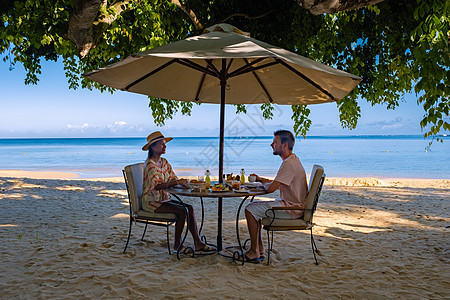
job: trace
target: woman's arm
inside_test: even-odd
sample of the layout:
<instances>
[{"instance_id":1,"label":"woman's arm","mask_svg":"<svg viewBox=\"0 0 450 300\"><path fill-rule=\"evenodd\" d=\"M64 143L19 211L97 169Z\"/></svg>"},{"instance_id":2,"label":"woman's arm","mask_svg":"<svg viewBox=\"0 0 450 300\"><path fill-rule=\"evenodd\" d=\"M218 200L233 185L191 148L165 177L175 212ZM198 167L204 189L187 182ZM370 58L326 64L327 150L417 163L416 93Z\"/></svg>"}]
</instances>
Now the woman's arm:
<instances>
[{"instance_id":1,"label":"woman's arm","mask_svg":"<svg viewBox=\"0 0 450 300\"><path fill-rule=\"evenodd\" d=\"M161 183L155 186L155 190L160 190L169 188L178 184L183 185L187 185L187 180L185 179L174 179L165 183Z\"/></svg>"}]
</instances>

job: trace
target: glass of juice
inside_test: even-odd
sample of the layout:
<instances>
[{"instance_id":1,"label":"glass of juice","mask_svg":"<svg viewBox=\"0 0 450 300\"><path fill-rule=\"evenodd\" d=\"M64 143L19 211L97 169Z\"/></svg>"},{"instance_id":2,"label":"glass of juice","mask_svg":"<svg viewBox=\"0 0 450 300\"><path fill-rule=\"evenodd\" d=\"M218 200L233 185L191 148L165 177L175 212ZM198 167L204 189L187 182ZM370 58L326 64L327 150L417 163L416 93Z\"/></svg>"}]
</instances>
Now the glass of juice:
<instances>
[{"instance_id":1,"label":"glass of juice","mask_svg":"<svg viewBox=\"0 0 450 300\"><path fill-rule=\"evenodd\" d=\"M232 189L237 190L241 189L240 188L240 182L235 180L236 181L232 181Z\"/></svg>"}]
</instances>

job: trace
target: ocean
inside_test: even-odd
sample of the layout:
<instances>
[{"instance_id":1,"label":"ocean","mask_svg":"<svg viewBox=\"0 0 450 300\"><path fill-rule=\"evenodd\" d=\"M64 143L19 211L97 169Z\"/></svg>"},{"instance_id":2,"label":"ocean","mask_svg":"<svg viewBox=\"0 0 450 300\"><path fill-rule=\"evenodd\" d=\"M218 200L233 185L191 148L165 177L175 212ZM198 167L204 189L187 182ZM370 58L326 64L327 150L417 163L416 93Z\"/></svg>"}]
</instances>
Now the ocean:
<instances>
[{"instance_id":1,"label":"ocean","mask_svg":"<svg viewBox=\"0 0 450 300\"><path fill-rule=\"evenodd\" d=\"M301 138L296 140L294 151L302 162L308 175L314 164L322 164L328 177L361 177L450 179L450 138L443 137L444 143L434 142L430 149L426 149L430 141L420 136L312 136L305 139ZM62 138L0 139L0 169L43 170L72 171L86 178L93 177L122 176L121 171L124 166L144 161L147 154L140 149L147 140L143 138ZM229 137L225 139L224 172L238 174L243 167L246 174L255 173L264 176L274 176L281 162L279 157L273 155L271 147L272 137ZM219 140L215 137L176 137L167 144L166 157L180 176L195 175L203 175L206 169L210 170L212 175L218 175L218 150Z\"/></svg>"}]
</instances>

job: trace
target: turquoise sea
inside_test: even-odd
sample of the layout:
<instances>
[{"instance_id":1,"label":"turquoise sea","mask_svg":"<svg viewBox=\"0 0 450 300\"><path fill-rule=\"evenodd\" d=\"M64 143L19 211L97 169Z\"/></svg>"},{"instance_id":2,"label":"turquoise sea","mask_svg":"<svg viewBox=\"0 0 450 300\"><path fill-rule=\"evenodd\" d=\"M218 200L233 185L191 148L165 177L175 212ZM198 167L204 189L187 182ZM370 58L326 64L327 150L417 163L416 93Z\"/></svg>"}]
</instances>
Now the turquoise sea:
<instances>
[{"instance_id":1,"label":"turquoise sea","mask_svg":"<svg viewBox=\"0 0 450 300\"><path fill-rule=\"evenodd\" d=\"M328 177L429 178L450 179L450 138L443 137L444 143L434 142L430 150L425 149L430 141L420 136L312 136L305 139L297 139L294 151L300 158L308 174L315 163L323 165ZM45 170L74 171L83 177L121 176L121 170L125 165L144 161L147 154L140 149L145 142L145 137L140 138L49 138L17 139L0 139L0 169ZM272 155L271 142L273 137L229 137L225 139L224 173L238 173L241 168L245 169L247 174L253 172L266 176L274 176L281 162L280 157ZM166 157L179 175L202 175L207 168L214 176L218 174L218 150L219 140L215 137L177 137L167 144Z\"/></svg>"}]
</instances>

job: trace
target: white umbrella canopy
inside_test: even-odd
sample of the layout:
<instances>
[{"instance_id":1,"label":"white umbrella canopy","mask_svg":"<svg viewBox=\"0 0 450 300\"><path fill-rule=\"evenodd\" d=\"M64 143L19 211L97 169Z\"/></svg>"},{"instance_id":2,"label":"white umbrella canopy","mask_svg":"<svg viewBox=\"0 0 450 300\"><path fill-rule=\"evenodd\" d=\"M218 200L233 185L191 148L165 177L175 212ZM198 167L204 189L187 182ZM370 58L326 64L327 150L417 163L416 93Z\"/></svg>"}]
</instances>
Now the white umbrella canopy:
<instances>
[{"instance_id":1,"label":"white umbrella canopy","mask_svg":"<svg viewBox=\"0 0 450 300\"><path fill-rule=\"evenodd\" d=\"M108 86L122 90L168 99L206 103L221 103L221 89L220 80L226 80L226 104L240 104L271 103L294 105L306 104L305 105L336 101L342 99L361 81L359 77L325 65L288 51L251 38L247 34L228 24L218 24L205 29L206 33L135 54L115 64L84 74L88 78ZM225 61L225 68L221 67Z\"/></svg>"}]
</instances>

